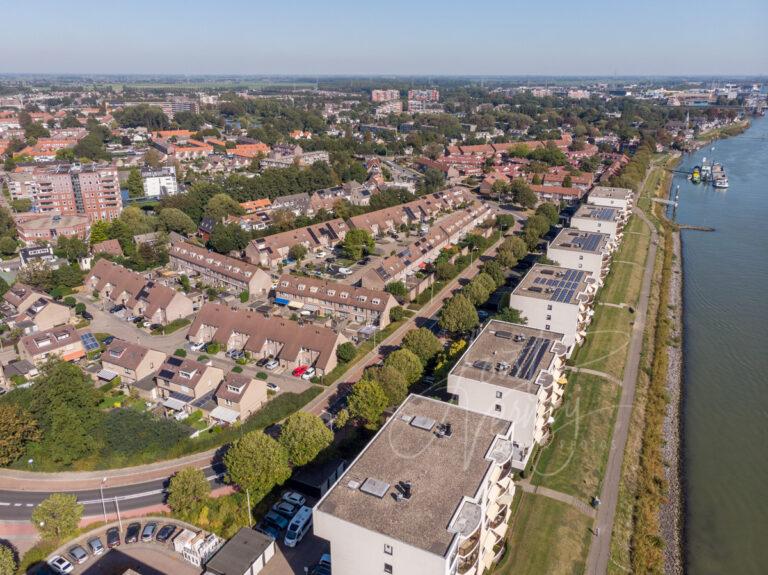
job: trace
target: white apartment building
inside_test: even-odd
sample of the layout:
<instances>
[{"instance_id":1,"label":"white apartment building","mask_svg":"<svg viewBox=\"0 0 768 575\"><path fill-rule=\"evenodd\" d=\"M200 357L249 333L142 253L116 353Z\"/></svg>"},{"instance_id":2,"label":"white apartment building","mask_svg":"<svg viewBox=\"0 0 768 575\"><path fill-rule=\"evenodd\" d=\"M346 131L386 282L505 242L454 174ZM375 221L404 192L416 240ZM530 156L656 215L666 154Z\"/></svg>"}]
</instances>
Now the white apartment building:
<instances>
[{"instance_id":1,"label":"white apartment building","mask_svg":"<svg viewBox=\"0 0 768 575\"><path fill-rule=\"evenodd\" d=\"M479 575L503 555L504 543L514 491L514 463L521 455L514 443L515 423L424 397L411 395L401 405L335 484L316 505L313 518L315 534L330 541L333 575Z\"/></svg>"},{"instance_id":2,"label":"white apartment building","mask_svg":"<svg viewBox=\"0 0 768 575\"><path fill-rule=\"evenodd\" d=\"M591 272L601 287L609 271L611 258L616 248L616 243L608 234L592 232L587 232L572 228L563 228L548 246L547 251L547 258L563 267Z\"/></svg>"},{"instance_id":3,"label":"white apartment building","mask_svg":"<svg viewBox=\"0 0 768 575\"><path fill-rule=\"evenodd\" d=\"M634 204L634 194L631 189L612 187L596 186L588 193L587 202L593 205L605 207L615 207L623 210L626 212L630 212Z\"/></svg>"},{"instance_id":4,"label":"white apartment building","mask_svg":"<svg viewBox=\"0 0 768 575\"><path fill-rule=\"evenodd\" d=\"M458 398L458 405L469 410L510 420L515 422L515 442L523 455L519 469L525 468L534 444L543 442L549 437L554 410L561 405L566 380L563 373L567 350L561 334L492 319L482 330L470 345L448 375L447 390Z\"/></svg>"},{"instance_id":5,"label":"white apartment building","mask_svg":"<svg viewBox=\"0 0 768 575\"><path fill-rule=\"evenodd\" d=\"M178 193L178 185L174 166L168 166L160 169L146 169L141 171L145 196L156 198L175 195Z\"/></svg>"},{"instance_id":6,"label":"white apartment building","mask_svg":"<svg viewBox=\"0 0 768 575\"><path fill-rule=\"evenodd\" d=\"M620 240L622 236L622 230L628 218L628 213L622 209L617 207L606 207L589 204L583 204L577 210L571 218L571 227L584 231L604 233L610 235L611 239Z\"/></svg>"},{"instance_id":7,"label":"white apartment building","mask_svg":"<svg viewBox=\"0 0 768 575\"><path fill-rule=\"evenodd\" d=\"M563 342L568 350L569 357L575 346L581 342L586 334L586 328L589 324L594 313L590 307L597 289L597 282L590 272L549 265L535 264L510 294L510 307L519 310L523 317L527 318L527 325L533 328L563 334Z\"/></svg>"}]
</instances>

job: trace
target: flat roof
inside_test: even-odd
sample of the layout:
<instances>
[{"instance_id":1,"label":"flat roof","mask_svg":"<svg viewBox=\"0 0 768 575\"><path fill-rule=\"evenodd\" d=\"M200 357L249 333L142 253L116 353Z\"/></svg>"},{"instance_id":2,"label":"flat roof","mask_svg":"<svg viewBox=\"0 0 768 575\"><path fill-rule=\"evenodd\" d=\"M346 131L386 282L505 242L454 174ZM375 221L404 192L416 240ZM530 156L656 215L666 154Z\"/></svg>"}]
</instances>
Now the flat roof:
<instances>
[{"instance_id":1,"label":"flat roof","mask_svg":"<svg viewBox=\"0 0 768 575\"><path fill-rule=\"evenodd\" d=\"M572 217L573 218L580 218L614 222L619 220L623 213L619 208L599 206L588 204L582 204L576 211Z\"/></svg>"},{"instance_id":2,"label":"flat roof","mask_svg":"<svg viewBox=\"0 0 768 575\"><path fill-rule=\"evenodd\" d=\"M206 570L225 575L246 573L254 562L274 543L273 539L251 528L243 527L229 540L219 550L206 564Z\"/></svg>"},{"instance_id":3,"label":"flat roof","mask_svg":"<svg viewBox=\"0 0 768 575\"><path fill-rule=\"evenodd\" d=\"M561 303L578 304L578 296L585 291L588 281L592 276L591 272L551 265L535 264L513 290L513 295L519 295Z\"/></svg>"},{"instance_id":4,"label":"flat roof","mask_svg":"<svg viewBox=\"0 0 768 575\"><path fill-rule=\"evenodd\" d=\"M632 189L614 187L596 186L589 193L589 197L597 197L613 199L628 199L632 197L633 193Z\"/></svg>"},{"instance_id":5,"label":"flat roof","mask_svg":"<svg viewBox=\"0 0 768 575\"><path fill-rule=\"evenodd\" d=\"M550 248L574 251L583 253L598 254L604 253L611 239L609 234L594 232L584 231L573 228L563 228L550 244Z\"/></svg>"},{"instance_id":6,"label":"flat roof","mask_svg":"<svg viewBox=\"0 0 768 575\"><path fill-rule=\"evenodd\" d=\"M534 394L538 393L540 386L549 386L553 381L552 376L541 371L549 369L556 355L564 355L568 349L562 342L564 335L521 325L495 320L491 320L474 340L451 371L453 375Z\"/></svg>"},{"instance_id":7,"label":"flat roof","mask_svg":"<svg viewBox=\"0 0 768 575\"><path fill-rule=\"evenodd\" d=\"M512 422L466 410L457 406L420 396L410 395L317 506L320 511L442 557L446 555L456 534L465 530L462 518L472 505L464 505L465 498L474 498L494 460L502 462L512 456L512 441L498 438L510 432ZM395 494L402 493L401 481L411 482L411 497L398 501ZM436 433L438 424L451 424L451 435L439 438Z\"/></svg>"}]
</instances>

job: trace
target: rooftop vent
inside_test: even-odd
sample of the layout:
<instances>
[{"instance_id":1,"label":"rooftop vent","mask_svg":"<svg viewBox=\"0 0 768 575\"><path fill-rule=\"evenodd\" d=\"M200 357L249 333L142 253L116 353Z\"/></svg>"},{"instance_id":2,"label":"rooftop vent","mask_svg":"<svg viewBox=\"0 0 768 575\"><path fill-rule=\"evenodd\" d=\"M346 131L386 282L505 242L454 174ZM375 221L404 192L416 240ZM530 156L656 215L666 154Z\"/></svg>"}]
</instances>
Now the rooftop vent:
<instances>
[{"instance_id":1,"label":"rooftop vent","mask_svg":"<svg viewBox=\"0 0 768 575\"><path fill-rule=\"evenodd\" d=\"M347 483L347 487L352 490L356 490L360 488L361 484L358 480L354 479L350 479Z\"/></svg>"},{"instance_id":2,"label":"rooftop vent","mask_svg":"<svg viewBox=\"0 0 768 575\"><path fill-rule=\"evenodd\" d=\"M435 433L438 438L447 437L452 437L452 424L448 422L438 424L435 430Z\"/></svg>"},{"instance_id":3,"label":"rooftop vent","mask_svg":"<svg viewBox=\"0 0 768 575\"><path fill-rule=\"evenodd\" d=\"M526 337L522 334L516 334L513 339L516 342L521 342L525 341Z\"/></svg>"},{"instance_id":4,"label":"rooftop vent","mask_svg":"<svg viewBox=\"0 0 768 575\"><path fill-rule=\"evenodd\" d=\"M507 331L496 331L495 333L496 337L498 337L504 339L511 339L512 337L512 333Z\"/></svg>"},{"instance_id":5,"label":"rooftop vent","mask_svg":"<svg viewBox=\"0 0 768 575\"><path fill-rule=\"evenodd\" d=\"M410 423L412 420L413 418L414 417L406 414L402 414L400 417L401 420L407 423Z\"/></svg>"},{"instance_id":6,"label":"rooftop vent","mask_svg":"<svg viewBox=\"0 0 768 575\"><path fill-rule=\"evenodd\" d=\"M390 484L374 478L367 478L360 487L360 491L382 499L389 489Z\"/></svg>"}]
</instances>

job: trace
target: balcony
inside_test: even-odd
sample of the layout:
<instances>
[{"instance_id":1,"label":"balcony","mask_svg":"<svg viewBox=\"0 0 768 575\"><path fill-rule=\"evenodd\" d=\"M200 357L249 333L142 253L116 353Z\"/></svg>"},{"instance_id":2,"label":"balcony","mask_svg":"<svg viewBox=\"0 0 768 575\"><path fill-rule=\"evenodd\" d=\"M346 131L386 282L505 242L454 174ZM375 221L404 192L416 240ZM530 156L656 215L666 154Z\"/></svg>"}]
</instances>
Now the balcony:
<instances>
[{"instance_id":1,"label":"balcony","mask_svg":"<svg viewBox=\"0 0 768 575\"><path fill-rule=\"evenodd\" d=\"M479 551L476 549L470 556L466 557L459 557L458 564L458 573L463 575L470 573L474 573L474 569L476 566L479 556Z\"/></svg>"},{"instance_id":2,"label":"balcony","mask_svg":"<svg viewBox=\"0 0 768 575\"><path fill-rule=\"evenodd\" d=\"M458 551L458 555L460 559L469 559L474 554L476 559L477 552L479 545L481 532L480 525L478 525L478 529L470 537L459 544Z\"/></svg>"},{"instance_id":3,"label":"balcony","mask_svg":"<svg viewBox=\"0 0 768 575\"><path fill-rule=\"evenodd\" d=\"M499 510L497 514L493 517L491 519L489 526L492 529L494 529L500 525L505 522L506 516L509 506L507 505L502 505Z\"/></svg>"}]
</instances>

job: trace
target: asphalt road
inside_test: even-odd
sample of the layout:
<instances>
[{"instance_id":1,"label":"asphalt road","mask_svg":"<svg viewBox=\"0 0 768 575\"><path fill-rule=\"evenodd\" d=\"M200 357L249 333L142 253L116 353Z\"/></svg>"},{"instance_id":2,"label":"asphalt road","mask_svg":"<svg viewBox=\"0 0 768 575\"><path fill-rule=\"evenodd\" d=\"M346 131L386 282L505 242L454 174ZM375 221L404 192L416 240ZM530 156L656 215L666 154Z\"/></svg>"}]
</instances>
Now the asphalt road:
<instances>
[{"instance_id":1,"label":"asphalt road","mask_svg":"<svg viewBox=\"0 0 768 575\"><path fill-rule=\"evenodd\" d=\"M103 499L101 489L92 489L80 491L68 491L76 496L79 503L84 505L84 517L104 515L106 509L107 514L115 513L117 509L124 511L143 508L165 502L165 492L169 479L164 478L142 483L111 488L108 481L103 489ZM0 491L0 520L29 520L35 507L51 494L47 492ZM202 469L213 488L222 486L223 465L219 464Z\"/></svg>"}]
</instances>

